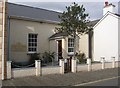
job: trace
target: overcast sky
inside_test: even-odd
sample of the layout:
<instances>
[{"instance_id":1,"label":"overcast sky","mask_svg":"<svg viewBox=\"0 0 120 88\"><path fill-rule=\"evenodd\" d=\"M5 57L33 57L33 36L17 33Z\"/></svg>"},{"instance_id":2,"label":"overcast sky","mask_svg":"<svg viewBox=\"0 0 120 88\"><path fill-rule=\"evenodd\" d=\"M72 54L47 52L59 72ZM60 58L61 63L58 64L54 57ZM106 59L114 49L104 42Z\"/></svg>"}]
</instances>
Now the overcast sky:
<instances>
[{"instance_id":1,"label":"overcast sky","mask_svg":"<svg viewBox=\"0 0 120 88\"><path fill-rule=\"evenodd\" d=\"M86 9L86 12L89 13L89 16L91 20L100 19L102 16L103 9L104 3L106 1L110 2L108 3L112 3L117 6L115 8L117 14L118 10L118 1L120 1L120 0L70 0L71 1L67 0L63 0L59 1L59 0L57 1L53 0L49 0L49 3L48 0L42 0L44 1L40 0L7 0L10 2L20 4L31 6L35 7L42 8L50 10L53 10L59 12L63 12L65 9L66 11L65 7L70 5L71 3L75 1L77 3L80 5L81 5L83 4Z\"/></svg>"}]
</instances>

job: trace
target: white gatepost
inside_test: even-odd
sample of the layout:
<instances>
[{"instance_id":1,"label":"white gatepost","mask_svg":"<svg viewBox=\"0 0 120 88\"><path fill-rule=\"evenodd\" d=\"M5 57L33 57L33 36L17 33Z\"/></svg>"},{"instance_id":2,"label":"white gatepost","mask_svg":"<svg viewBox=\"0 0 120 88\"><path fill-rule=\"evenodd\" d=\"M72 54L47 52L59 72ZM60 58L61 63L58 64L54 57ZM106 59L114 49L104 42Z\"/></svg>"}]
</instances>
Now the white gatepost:
<instances>
[{"instance_id":1,"label":"white gatepost","mask_svg":"<svg viewBox=\"0 0 120 88\"><path fill-rule=\"evenodd\" d=\"M72 64L71 68L72 66L71 71L74 73L76 73L77 69L76 68L77 64L76 63L76 59L72 58L72 59L71 65Z\"/></svg>"},{"instance_id":2,"label":"white gatepost","mask_svg":"<svg viewBox=\"0 0 120 88\"><path fill-rule=\"evenodd\" d=\"M112 59L112 68L115 68L115 57L111 57Z\"/></svg>"},{"instance_id":3,"label":"white gatepost","mask_svg":"<svg viewBox=\"0 0 120 88\"><path fill-rule=\"evenodd\" d=\"M89 57L87 60L88 67L88 71L91 71L92 69L91 63L91 59Z\"/></svg>"},{"instance_id":4,"label":"white gatepost","mask_svg":"<svg viewBox=\"0 0 120 88\"><path fill-rule=\"evenodd\" d=\"M40 76L41 72L41 60L35 60L35 64L36 72L36 76Z\"/></svg>"},{"instance_id":5,"label":"white gatepost","mask_svg":"<svg viewBox=\"0 0 120 88\"><path fill-rule=\"evenodd\" d=\"M102 69L105 69L105 57L101 57L102 67Z\"/></svg>"},{"instance_id":6,"label":"white gatepost","mask_svg":"<svg viewBox=\"0 0 120 88\"><path fill-rule=\"evenodd\" d=\"M60 74L64 74L64 60L63 59L59 59L59 63L61 63L60 70Z\"/></svg>"},{"instance_id":7,"label":"white gatepost","mask_svg":"<svg viewBox=\"0 0 120 88\"><path fill-rule=\"evenodd\" d=\"M7 61L7 79L11 79L12 75L11 66L11 62L13 61Z\"/></svg>"}]
</instances>

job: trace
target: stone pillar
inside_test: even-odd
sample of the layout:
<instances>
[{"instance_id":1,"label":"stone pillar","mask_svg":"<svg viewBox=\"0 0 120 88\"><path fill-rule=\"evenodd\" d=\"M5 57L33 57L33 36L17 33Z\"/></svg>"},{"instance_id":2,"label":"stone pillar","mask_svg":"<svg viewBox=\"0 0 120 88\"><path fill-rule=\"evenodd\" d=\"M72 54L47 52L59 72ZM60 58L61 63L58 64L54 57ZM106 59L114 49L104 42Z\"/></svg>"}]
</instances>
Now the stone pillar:
<instances>
[{"instance_id":1,"label":"stone pillar","mask_svg":"<svg viewBox=\"0 0 120 88\"><path fill-rule=\"evenodd\" d=\"M72 57L72 63L71 61L72 67L71 65L72 68L71 69L73 73L75 73L77 69L76 68L76 59L73 59Z\"/></svg>"},{"instance_id":2,"label":"stone pillar","mask_svg":"<svg viewBox=\"0 0 120 88\"><path fill-rule=\"evenodd\" d=\"M61 62L60 70L60 74L64 74L64 60L62 59L58 60Z\"/></svg>"},{"instance_id":3,"label":"stone pillar","mask_svg":"<svg viewBox=\"0 0 120 88\"><path fill-rule=\"evenodd\" d=\"M89 57L87 60L88 67L88 71L91 71L92 69L91 63L91 59Z\"/></svg>"},{"instance_id":4,"label":"stone pillar","mask_svg":"<svg viewBox=\"0 0 120 88\"><path fill-rule=\"evenodd\" d=\"M102 67L102 69L105 69L105 57L101 57Z\"/></svg>"},{"instance_id":5,"label":"stone pillar","mask_svg":"<svg viewBox=\"0 0 120 88\"><path fill-rule=\"evenodd\" d=\"M112 68L115 68L115 57L111 57L112 59Z\"/></svg>"},{"instance_id":6,"label":"stone pillar","mask_svg":"<svg viewBox=\"0 0 120 88\"><path fill-rule=\"evenodd\" d=\"M59 66L61 66L62 62L61 58L60 60L59 58Z\"/></svg>"},{"instance_id":7,"label":"stone pillar","mask_svg":"<svg viewBox=\"0 0 120 88\"><path fill-rule=\"evenodd\" d=\"M35 64L36 72L36 76L39 76L41 73L41 60L35 60Z\"/></svg>"},{"instance_id":8,"label":"stone pillar","mask_svg":"<svg viewBox=\"0 0 120 88\"><path fill-rule=\"evenodd\" d=\"M11 79L11 73L12 75L11 66L11 61L7 61L7 79Z\"/></svg>"},{"instance_id":9,"label":"stone pillar","mask_svg":"<svg viewBox=\"0 0 120 88\"><path fill-rule=\"evenodd\" d=\"M7 78L7 65L6 67L7 63L6 60L7 62L7 36L8 38L7 31L7 4L6 6L7 2L6 4L7 0L0 0L0 79L4 80L5 79Z\"/></svg>"}]
</instances>

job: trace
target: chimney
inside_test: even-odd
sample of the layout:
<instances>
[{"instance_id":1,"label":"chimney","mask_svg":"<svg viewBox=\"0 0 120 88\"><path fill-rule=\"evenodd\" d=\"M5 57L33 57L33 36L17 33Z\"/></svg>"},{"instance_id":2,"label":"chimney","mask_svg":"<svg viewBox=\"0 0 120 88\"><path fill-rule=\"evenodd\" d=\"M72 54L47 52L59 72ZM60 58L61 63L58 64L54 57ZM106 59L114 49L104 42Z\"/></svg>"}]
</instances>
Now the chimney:
<instances>
[{"instance_id":1,"label":"chimney","mask_svg":"<svg viewBox=\"0 0 120 88\"><path fill-rule=\"evenodd\" d=\"M103 9L103 17L109 10L109 12L114 13L115 13L115 4L114 6L111 2L110 5L108 1L107 2L106 0L105 5Z\"/></svg>"},{"instance_id":2,"label":"chimney","mask_svg":"<svg viewBox=\"0 0 120 88\"><path fill-rule=\"evenodd\" d=\"M108 1L105 2L105 7L108 6Z\"/></svg>"}]
</instances>

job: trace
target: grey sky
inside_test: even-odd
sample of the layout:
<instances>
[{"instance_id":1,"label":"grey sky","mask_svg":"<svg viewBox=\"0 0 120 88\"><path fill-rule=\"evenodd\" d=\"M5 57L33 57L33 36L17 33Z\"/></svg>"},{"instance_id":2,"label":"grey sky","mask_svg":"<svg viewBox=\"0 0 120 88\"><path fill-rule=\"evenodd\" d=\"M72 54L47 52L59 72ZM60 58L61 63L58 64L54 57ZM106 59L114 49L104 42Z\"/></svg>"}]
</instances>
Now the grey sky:
<instances>
[{"instance_id":1,"label":"grey sky","mask_svg":"<svg viewBox=\"0 0 120 88\"><path fill-rule=\"evenodd\" d=\"M50 10L53 10L59 12L63 12L64 11L66 6L68 6L73 2L16 2L12 0L13 1L9 0L9 2L17 3L21 4L35 7L42 8ZM83 4L86 9L86 12L90 14L89 15L91 20L100 19L102 17L102 13L104 4L104 2L76 2L80 5L82 5ZM118 3L118 2L111 2L115 5L116 5L115 9L116 7L116 11L117 13Z\"/></svg>"}]
</instances>

